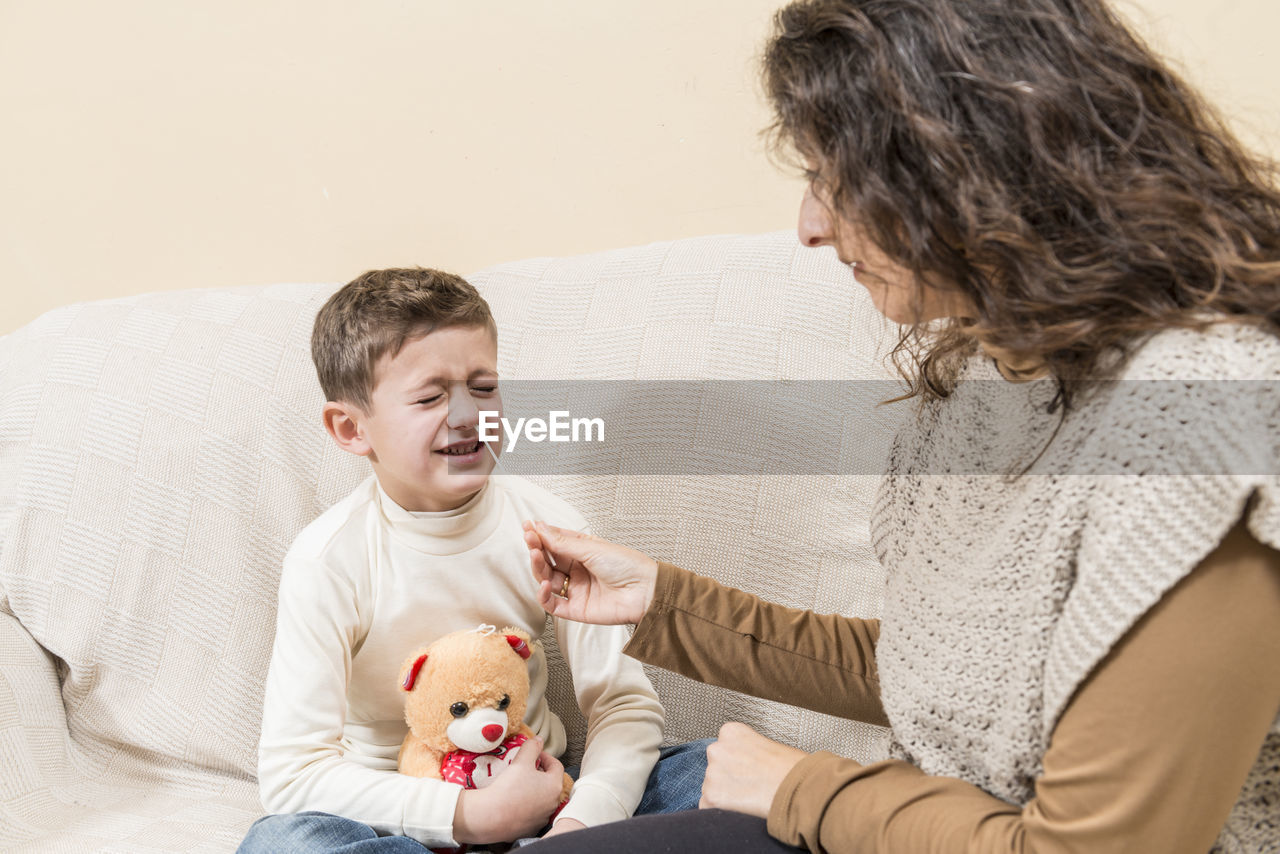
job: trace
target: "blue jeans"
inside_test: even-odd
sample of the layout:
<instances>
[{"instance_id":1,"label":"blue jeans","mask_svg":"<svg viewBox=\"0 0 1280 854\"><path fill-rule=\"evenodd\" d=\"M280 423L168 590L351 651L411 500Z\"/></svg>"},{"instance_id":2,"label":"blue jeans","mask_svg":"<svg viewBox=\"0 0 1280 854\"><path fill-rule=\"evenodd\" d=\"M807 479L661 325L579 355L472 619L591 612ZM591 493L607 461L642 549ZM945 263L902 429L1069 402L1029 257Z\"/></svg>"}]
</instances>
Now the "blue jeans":
<instances>
[{"instance_id":1,"label":"blue jeans","mask_svg":"<svg viewBox=\"0 0 1280 854\"><path fill-rule=\"evenodd\" d=\"M705 739L664 748L650 776L639 804L634 815L666 814L697 808L707 767L706 748L714 739ZM576 780L578 768L567 769Z\"/></svg>"},{"instance_id":2,"label":"blue jeans","mask_svg":"<svg viewBox=\"0 0 1280 854\"><path fill-rule=\"evenodd\" d=\"M253 825L237 850L237 854L289 854L296 851L311 854L422 854L427 849L415 840L401 836L378 836L375 831L360 822L321 812L304 812L295 814L264 816ZM663 814L696 808L701 794L701 787L706 768L706 748L710 739L664 748L651 774L635 815ZM578 768L572 767L567 771L576 778Z\"/></svg>"}]
</instances>

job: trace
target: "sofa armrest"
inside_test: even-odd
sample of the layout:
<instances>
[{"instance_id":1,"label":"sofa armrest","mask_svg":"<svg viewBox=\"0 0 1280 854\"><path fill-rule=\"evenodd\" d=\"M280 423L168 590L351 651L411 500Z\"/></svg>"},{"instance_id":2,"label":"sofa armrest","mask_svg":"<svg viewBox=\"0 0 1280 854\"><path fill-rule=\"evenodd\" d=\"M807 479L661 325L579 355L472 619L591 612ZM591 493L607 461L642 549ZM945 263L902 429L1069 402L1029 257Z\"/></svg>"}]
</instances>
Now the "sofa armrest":
<instances>
[{"instance_id":1,"label":"sofa armrest","mask_svg":"<svg viewBox=\"0 0 1280 854\"><path fill-rule=\"evenodd\" d=\"M17 799L46 787L66 758L67 722L54 659L30 634L15 616L0 608L0 746L4 747L5 761L0 763L0 792L4 792L4 800ZM4 805L0 803L0 815L4 812Z\"/></svg>"}]
</instances>

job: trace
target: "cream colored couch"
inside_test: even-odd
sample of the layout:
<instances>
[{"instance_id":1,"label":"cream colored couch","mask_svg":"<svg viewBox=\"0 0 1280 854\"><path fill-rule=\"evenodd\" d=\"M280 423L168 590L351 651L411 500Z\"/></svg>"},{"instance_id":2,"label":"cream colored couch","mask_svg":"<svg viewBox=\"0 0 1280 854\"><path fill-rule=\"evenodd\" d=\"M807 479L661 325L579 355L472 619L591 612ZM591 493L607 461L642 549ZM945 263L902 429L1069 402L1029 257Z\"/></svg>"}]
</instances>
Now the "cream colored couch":
<instances>
[{"instance_id":1,"label":"cream colored couch","mask_svg":"<svg viewBox=\"0 0 1280 854\"><path fill-rule=\"evenodd\" d=\"M366 476L366 463L336 450L318 423L321 399L307 351L313 314L335 284L179 291L66 307L0 340L0 850L11 852L231 852L260 811L254 775L262 686L271 648L279 562L298 529ZM683 240L572 258L544 258L503 265L471 276L491 303L500 327L500 367L505 378L779 380L881 380L892 375L881 356L892 333L831 252L801 249L792 232ZM563 471L540 479L578 506L599 533L785 603L860 616L878 613L882 579L868 543L867 516L876 475L789 475L750 441L750 412L739 429L694 436L703 446L726 445L770 474L667 473L641 476ZM828 748L862 759L878 751L882 732L652 672L668 710L668 741L713 735L721 721L737 718L805 749ZM795 425L795 445L836 443L874 461L883 455L899 409L867 407L835 422L837 435L802 422ZM653 434L685 437L707 428L691 410L654 408ZM578 745L584 735L563 679L552 690Z\"/></svg>"}]
</instances>

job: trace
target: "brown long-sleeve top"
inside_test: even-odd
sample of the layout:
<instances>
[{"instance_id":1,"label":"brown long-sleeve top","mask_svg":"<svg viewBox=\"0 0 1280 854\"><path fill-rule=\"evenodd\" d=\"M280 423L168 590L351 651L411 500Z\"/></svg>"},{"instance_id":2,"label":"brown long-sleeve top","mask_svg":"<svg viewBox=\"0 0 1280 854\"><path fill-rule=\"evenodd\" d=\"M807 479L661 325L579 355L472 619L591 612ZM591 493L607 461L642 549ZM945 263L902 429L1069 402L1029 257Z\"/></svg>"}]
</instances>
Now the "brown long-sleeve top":
<instances>
[{"instance_id":1,"label":"brown long-sleeve top","mask_svg":"<svg viewBox=\"0 0 1280 854\"><path fill-rule=\"evenodd\" d=\"M866 765L822 751L804 758L783 781L768 817L768 831L779 840L818 852L911 852L966 852L1038 854L1145 852L1204 854L1215 841L1280 706L1280 556L1239 528L1135 625L1078 690L1053 731L1033 800L1018 808L958 779L928 776L904 761L892 760ZM709 683L819 711L886 725L875 659L879 622L785 608L662 563L654 600L625 652L637 658Z\"/></svg>"}]
</instances>

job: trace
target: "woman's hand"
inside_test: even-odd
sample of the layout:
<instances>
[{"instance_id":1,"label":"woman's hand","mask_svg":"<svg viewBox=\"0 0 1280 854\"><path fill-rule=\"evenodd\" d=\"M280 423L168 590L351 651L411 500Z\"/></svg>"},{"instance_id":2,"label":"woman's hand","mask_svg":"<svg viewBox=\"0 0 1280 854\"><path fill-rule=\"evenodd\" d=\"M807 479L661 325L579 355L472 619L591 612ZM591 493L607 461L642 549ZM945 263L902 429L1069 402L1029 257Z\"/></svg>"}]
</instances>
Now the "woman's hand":
<instances>
[{"instance_id":1,"label":"woman's hand","mask_svg":"<svg viewBox=\"0 0 1280 854\"><path fill-rule=\"evenodd\" d=\"M611 625L640 622L653 598L657 574L657 562L638 551L585 534L537 522L524 522L525 541L530 553L533 574L539 585L539 603L550 615L582 622ZM555 561L554 568L548 558L548 554Z\"/></svg>"},{"instance_id":2,"label":"woman's hand","mask_svg":"<svg viewBox=\"0 0 1280 854\"><path fill-rule=\"evenodd\" d=\"M745 724L731 722L723 725L717 740L707 747L708 764L699 807L733 810L766 819L778 789L787 775L807 753L776 742L760 734Z\"/></svg>"}]
</instances>

